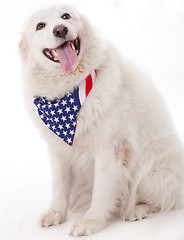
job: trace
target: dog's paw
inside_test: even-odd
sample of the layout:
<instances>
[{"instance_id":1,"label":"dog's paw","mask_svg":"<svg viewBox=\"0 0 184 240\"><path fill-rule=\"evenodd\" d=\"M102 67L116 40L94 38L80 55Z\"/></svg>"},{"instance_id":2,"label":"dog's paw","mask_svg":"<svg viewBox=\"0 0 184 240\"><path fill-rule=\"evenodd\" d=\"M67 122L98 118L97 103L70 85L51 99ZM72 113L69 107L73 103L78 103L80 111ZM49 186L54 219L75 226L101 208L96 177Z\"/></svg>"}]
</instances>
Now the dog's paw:
<instances>
[{"instance_id":1,"label":"dog's paw","mask_svg":"<svg viewBox=\"0 0 184 240\"><path fill-rule=\"evenodd\" d=\"M125 220L128 221L132 221L141 220L147 217L148 216L149 206L150 205L144 204L138 204L140 205L136 205L133 209L132 208L129 212L125 217Z\"/></svg>"},{"instance_id":2,"label":"dog's paw","mask_svg":"<svg viewBox=\"0 0 184 240\"><path fill-rule=\"evenodd\" d=\"M91 235L97 232L102 228L103 228L103 224L102 224L97 221L89 219L77 219L73 220L69 231L69 235L76 236L86 236Z\"/></svg>"},{"instance_id":3,"label":"dog's paw","mask_svg":"<svg viewBox=\"0 0 184 240\"><path fill-rule=\"evenodd\" d=\"M64 218L61 212L56 211L52 210L49 210L48 212L41 217L40 221L40 225L43 227L56 226L64 222L65 219Z\"/></svg>"}]
</instances>

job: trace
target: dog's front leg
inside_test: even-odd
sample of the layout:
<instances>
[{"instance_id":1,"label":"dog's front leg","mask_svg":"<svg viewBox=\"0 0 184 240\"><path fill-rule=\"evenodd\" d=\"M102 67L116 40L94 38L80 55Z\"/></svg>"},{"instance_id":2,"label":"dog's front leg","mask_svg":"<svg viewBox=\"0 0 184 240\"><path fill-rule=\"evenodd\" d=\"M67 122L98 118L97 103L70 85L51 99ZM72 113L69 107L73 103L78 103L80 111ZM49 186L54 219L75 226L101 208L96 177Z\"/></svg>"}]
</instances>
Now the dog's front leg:
<instances>
[{"instance_id":1,"label":"dog's front leg","mask_svg":"<svg viewBox=\"0 0 184 240\"><path fill-rule=\"evenodd\" d=\"M118 189L119 185L118 185L121 169L120 163L115 158L114 154L108 150L104 150L103 154L98 154L95 160L94 179L94 183L92 199L91 205L85 215L83 219L77 219L72 222L69 234L75 236L90 235L98 231L103 228L106 224L109 218L111 213L115 210L115 207L117 200Z\"/></svg>"},{"instance_id":2,"label":"dog's front leg","mask_svg":"<svg viewBox=\"0 0 184 240\"><path fill-rule=\"evenodd\" d=\"M52 180L52 199L50 207L46 214L43 215L41 219L41 226L46 227L63 223L65 220L67 210L67 206L69 190L69 166L68 161L59 156L51 155L51 160Z\"/></svg>"}]
</instances>

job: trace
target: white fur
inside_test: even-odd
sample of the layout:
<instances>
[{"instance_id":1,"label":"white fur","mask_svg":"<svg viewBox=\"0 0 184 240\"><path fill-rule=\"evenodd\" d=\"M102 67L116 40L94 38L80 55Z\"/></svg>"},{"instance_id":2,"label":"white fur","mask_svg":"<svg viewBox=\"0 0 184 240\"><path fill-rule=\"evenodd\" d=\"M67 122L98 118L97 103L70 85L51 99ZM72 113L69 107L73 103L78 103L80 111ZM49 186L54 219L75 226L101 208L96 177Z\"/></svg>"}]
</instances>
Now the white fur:
<instances>
[{"instance_id":1,"label":"white fur","mask_svg":"<svg viewBox=\"0 0 184 240\"><path fill-rule=\"evenodd\" d=\"M20 49L23 61L23 69L25 80L25 97L29 111L36 126L40 128L41 134L47 142L51 161L53 181L53 192L50 210L43 217L41 222L42 226L56 225L65 221L68 210L84 207L88 209L83 218L72 223L69 233L75 236L82 235L89 235L102 229L114 213L118 214L125 220L134 220L152 216L156 214L179 208L181 204L181 198L183 150L163 100L147 78L129 62L121 58L117 50L109 43L104 40L91 26L85 18L74 9L66 6L56 6L33 15L26 25L20 45ZM86 101L79 112L77 128L73 146L69 146L48 129L38 116L33 100L35 96L44 96L49 99L60 98L72 90L94 69L97 69L97 79ZM42 53L43 47L56 48L60 43L61 39L56 39L52 33L54 27L59 24L65 24L69 30L68 38L73 39L79 36L81 40L81 51L79 57L79 65L75 72L67 73L62 70L59 64L49 61ZM43 21L48 24L43 30L35 31L38 21ZM68 21L61 19L61 15L68 11L73 18Z\"/></svg>"}]
</instances>

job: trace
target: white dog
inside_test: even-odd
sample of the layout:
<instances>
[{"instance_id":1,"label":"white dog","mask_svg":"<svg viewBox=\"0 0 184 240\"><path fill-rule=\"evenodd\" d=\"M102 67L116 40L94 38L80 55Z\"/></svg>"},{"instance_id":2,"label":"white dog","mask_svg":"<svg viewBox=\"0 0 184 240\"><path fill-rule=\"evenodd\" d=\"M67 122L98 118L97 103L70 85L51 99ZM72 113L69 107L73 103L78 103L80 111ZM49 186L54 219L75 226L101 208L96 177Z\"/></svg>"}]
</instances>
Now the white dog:
<instances>
[{"instance_id":1,"label":"white dog","mask_svg":"<svg viewBox=\"0 0 184 240\"><path fill-rule=\"evenodd\" d=\"M51 205L49 211L42 218L42 226L46 227L59 224L65 221L69 209L74 209L86 206L87 210L83 218L71 222L70 234L74 236L93 234L103 228L115 213L119 215L122 219L131 221L138 220L171 210L179 208L182 202L181 198L183 149L162 99L147 78L128 62L123 60L113 45L105 41L91 26L84 16L80 15L75 9L65 6L56 6L33 15L26 25L20 45L25 81L25 92L26 102L34 122L47 142L51 160L53 183L53 192ZM79 105L75 105L74 101L79 98ZM92 79L92 82L87 83L87 79ZM78 114L76 110L81 108ZM64 107L67 101L68 106ZM74 117L77 116L77 123ZM80 95L75 95L76 91Z\"/></svg>"}]
</instances>

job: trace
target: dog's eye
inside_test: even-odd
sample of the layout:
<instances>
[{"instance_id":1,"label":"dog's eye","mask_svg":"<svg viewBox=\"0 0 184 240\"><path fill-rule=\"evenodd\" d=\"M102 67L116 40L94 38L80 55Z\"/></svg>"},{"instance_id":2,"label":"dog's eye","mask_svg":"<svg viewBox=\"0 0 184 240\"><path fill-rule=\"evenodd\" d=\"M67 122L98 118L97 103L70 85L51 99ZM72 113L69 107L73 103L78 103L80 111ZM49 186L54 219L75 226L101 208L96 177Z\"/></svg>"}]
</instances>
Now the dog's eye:
<instances>
[{"instance_id":1,"label":"dog's eye","mask_svg":"<svg viewBox=\"0 0 184 240\"><path fill-rule=\"evenodd\" d=\"M65 20L67 20L71 18L70 14L66 13L64 13L61 18Z\"/></svg>"},{"instance_id":2,"label":"dog's eye","mask_svg":"<svg viewBox=\"0 0 184 240\"><path fill-rule=\"evenodd\" d=\"M36 30L40 30L44 28L46 25L45 23L41 22L37 24Z\"/></svg>"}]
</instances>

